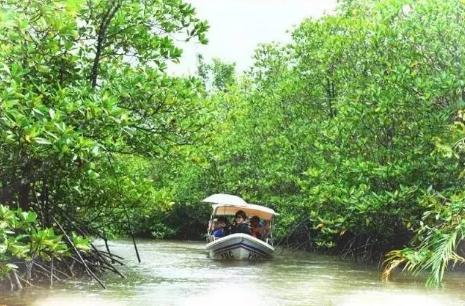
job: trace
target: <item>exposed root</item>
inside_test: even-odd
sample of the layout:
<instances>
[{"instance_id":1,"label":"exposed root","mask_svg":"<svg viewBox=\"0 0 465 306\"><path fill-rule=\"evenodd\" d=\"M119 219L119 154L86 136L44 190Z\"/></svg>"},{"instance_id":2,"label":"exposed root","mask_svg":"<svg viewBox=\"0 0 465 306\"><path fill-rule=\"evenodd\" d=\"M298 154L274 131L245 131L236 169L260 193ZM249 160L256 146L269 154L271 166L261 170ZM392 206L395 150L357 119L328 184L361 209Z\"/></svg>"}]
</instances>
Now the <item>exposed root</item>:
<instances>
[{"instance_id":1,"label":"exposed root","mask_svg":"<svg viewBox=\"0 0 465 306\"><path fill-rule=\"evenodd\" d=\"M95 280L104 288L106 288L105 284L101 281L97 275L109 271L125 278L125 275L116 268L115 264L123 265L123 258L110 252L110 249L105 235L100 234L66 214L66 212L62 211L59 218L53 216L53 213L47 215L46 219L53 223L53 226L60 231L61 237L55 236L67 245L66 252L60 253L51 248L41 248L39 251L39 246L35 246L33 250L29 250L27 257L23 255L18 258L10 254L11 260L9 262L15 265L8 266L9 270L3 272L4 280L0 280L0 288L6 288L9 286L10 290L20 290L27 286L31 286L37 284L49 284L51 288L55 282L60 282L70 278L77 277L87 274ZM106 249L100 250L91 243L80 246L74 244L74 241L81 241L70 236L71 231L79 233L87 237L92 236L88 233L93 233L94 236L104 239ZM38 231L36 225L28 225ZM21 237L26 241L27 234ZM17 235L21 235L21 231L18 231ZM90 245L90 250L85 247Z\"/></svg>"}]
</instances>

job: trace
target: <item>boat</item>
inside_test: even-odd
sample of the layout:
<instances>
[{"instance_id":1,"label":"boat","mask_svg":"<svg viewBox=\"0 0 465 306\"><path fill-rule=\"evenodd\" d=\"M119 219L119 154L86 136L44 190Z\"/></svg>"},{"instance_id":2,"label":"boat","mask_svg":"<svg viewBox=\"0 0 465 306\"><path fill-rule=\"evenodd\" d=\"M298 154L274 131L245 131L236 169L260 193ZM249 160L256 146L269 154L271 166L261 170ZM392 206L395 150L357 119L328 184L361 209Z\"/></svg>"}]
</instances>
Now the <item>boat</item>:
<instances>
[{"instance_id":1,"label":"boat","mask_svg":"<svg viewBox=\"0 0 465 306\"><path fill-rule=\"evenodd\" d=\"M210 258L215 259L240 260L251 260L251 261L271 259L275 250L273 246L272 227L274 218L277 214L273 209L263 206L249 203L237 196L226 194L213 194L202 201L207 202L212 204L212 212L207 233L207 240L206 249ZM248 234L240 233L230 234L220 238L216 238L211 235L213 231L218 217L231 218L240 210L245 212L246 216L250 217L254 216L258 217L266 228L266 234L259 238L253 236Z\"/></svg>"}]
</instances>

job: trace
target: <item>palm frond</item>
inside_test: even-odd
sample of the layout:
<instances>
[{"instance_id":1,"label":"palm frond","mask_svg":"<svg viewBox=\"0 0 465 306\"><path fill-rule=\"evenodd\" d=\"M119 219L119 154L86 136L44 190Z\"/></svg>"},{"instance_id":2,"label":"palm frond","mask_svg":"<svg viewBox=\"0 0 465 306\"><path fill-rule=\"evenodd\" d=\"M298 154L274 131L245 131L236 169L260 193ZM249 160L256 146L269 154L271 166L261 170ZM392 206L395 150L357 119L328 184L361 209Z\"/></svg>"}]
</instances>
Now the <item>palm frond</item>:
<instances>
[{"instance_id":1,"label":"palm frond","mask_svg":"<svg viewBox=\"0 0 465 306\"><path fill-rule=\"evenodd\" d=\"M462 233L462 229L459 225L450 233L444 234L437 240L433 241L433 243L430 247L432 248L432 255L424 264L424 268L427 269L431 268L431 273L427 281L427 285L432 286L440 286L444 277L444 273L448 266L450 262L465 262L465 258L458 255L455 251L458 244L462 239L458 239L458 237L462 238L461 231Z\"/></svg>"},{"instance_id":2,"label":"palm frond","mask_svg":"<svg viewBox=\"0 0 465 306\"><path fill-rule=\"evenodd\" d=\"M453 227L449 227L440 229L436 228L432 229L424 235L421 244L415 249L407 248L400 250L394 250L388 253L384 262L385 266L382 276L383 280L387 281L396 267L403 266L402 271L406 271L413 274L416 274L422 271L431 271L427 281L427 286L441 286L445 272L450 263L456 264L459 263L465 263L465 258L457 254L455 250L457 249L459 243L464 239L465 225L460 224Z\"/></svg>"}]
</instances>

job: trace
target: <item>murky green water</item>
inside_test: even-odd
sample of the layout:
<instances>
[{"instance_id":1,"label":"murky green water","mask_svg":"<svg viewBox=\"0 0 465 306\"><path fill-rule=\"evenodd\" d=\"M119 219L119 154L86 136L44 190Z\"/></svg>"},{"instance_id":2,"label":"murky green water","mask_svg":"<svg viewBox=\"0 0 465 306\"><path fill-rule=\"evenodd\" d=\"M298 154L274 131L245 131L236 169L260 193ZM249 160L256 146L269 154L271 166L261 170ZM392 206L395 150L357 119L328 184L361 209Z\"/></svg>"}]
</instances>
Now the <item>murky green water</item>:
<instances>
[{"instance_id":1,"label":"murky green water","mask_svg":"<svg viewBox=\"0 0 465 306\"><path fill-rule=\"evenodd\" d=\"M141 265L137 261L132 244L128 241L118 241L111 244L113 252L126 258L127 266L120 269L127 275L127 280L115 275L108 275L103 278L108 288L104 290L95 282L90 280L68 282L64 285L55 285L54 289L44 288L31 288L18 293L0 293L0 305L25 305L46 306L64 305L68 306L81 305L248 305L377 305L465 305L465 273L449 273L443 289L431 289L424 286L424 278L397 276L396 282L384 283L380 281L380 272L373 268L361 266L348 262L342 262L332 257L295 253L279 252L272 261L255 263L213 261L207 258L203 242L140 241L138 245L142 261Z\"/></svg>"}]
</instances>

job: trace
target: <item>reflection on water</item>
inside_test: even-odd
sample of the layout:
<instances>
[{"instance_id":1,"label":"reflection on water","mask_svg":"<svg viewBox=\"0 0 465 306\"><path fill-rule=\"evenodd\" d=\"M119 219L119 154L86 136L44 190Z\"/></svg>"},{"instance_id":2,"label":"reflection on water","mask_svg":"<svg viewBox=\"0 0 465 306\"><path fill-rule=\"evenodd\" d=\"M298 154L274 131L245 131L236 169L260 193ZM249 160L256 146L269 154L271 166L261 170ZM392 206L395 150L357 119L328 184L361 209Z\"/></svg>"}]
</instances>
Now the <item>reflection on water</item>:
<instances>
[{"instance_id":1,"label":"reflection on water","mask_svg":"<svg viewBox=\"0 0 465 306\"><path fill-rule=\"evenodd\" d=\"M390 305L415 304L424 306L439 305L465 305L465 279L461 273L448 273L444 289L425 288L424 284L425 278L415 278L408 276L397 276L396 282L384 283L380 282L380 271L371 267L359 266L349 262L342 262L332 257L298 253L279 252L272 261L260 262L227 262L208 259L202 243L197 242L145 241L138 242L142 263L138 264L130 241L118 241L111 245L113 251L119 255L125 257L127 266L120 269L126 274L127 280L111 274L106 275L104 281L109 289L103 291L98 284L91 280L83 280L57 285L52 289L44 288L30 288L19 293L0 293L0 305L68 306L81 305L115 305L210 305L215 304L224 306L245 304L254 306L269 305Z\"/></svg>"}]
</instances>

